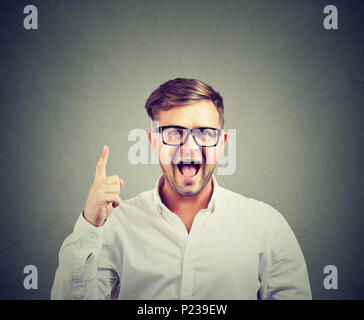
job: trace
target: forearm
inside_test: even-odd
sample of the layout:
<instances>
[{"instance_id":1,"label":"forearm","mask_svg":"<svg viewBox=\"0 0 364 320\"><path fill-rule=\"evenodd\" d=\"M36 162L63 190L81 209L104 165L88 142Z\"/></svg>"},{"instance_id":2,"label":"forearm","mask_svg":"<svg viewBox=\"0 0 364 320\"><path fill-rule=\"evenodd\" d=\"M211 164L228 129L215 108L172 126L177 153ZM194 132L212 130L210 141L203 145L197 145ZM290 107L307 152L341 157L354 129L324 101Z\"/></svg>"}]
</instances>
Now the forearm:
<instances>
[{"instance_id":1,"label":"forearm","mask_svg":"<svg viewBox=\"0 0 364 320\"><path fill-rule=\"evenodd\" d=\"M112 298L113 289L118 283L118 277L116 272L110 267L110 263L105 259L100 257L102 244L103 229L92 226L80 216L77 222L73 233L66 238L59 252L59 265L55 275L54 282L51 293L51 299L107 299Z\"/></svg>"}]
</instances>

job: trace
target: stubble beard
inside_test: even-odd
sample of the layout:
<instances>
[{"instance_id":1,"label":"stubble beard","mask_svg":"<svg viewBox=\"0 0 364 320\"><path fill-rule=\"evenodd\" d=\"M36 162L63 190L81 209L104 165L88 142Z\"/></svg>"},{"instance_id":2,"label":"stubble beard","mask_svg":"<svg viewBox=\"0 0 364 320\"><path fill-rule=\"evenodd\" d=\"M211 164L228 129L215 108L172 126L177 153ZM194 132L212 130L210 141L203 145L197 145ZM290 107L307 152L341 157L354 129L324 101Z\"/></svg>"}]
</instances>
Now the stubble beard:
<instances>
[{"instance_id":1,"label":"stubble beard","mask_svg":"<svg viewBox=\"0 0 364 320\"><path fill-rule=\"evenodd\" d=\"M179 170L177 166L175 165L170 165L172 170L171 170L169 174L168 171L164 168L162 164L160 162L160 166L162 170L165 181L167 183L172 187L175 192L181 196L194 196L198 194L209 182L211 178L216 165L207 165L205 164L200 167L201 175L202 176L199 183L200 185L197 189L197 190L193 192L189 191L183 191L181 187L179 187L177 182L176 181L176 175L179 174L176 170Z\"/></svg>"}]
</instances>

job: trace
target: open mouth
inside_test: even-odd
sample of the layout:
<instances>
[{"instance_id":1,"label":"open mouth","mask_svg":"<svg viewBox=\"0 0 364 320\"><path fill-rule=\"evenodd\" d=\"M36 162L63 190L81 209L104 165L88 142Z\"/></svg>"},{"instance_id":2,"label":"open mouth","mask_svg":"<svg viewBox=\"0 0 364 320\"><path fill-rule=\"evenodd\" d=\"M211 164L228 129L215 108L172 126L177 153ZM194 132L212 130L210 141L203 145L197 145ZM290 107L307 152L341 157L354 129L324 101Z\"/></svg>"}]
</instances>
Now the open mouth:
<instances>
[{"instance_id":1,"label":"open mouth","mask_svg":"<svg viewBox=\"0 0 364 320\"><path fill-rule=\"evenodd\" d=\"M177 166L182 175L186 177L192 177L197 175L201 166L201 163L197 162L181 162L177 163Z\"/></svg>"}]
</instances>

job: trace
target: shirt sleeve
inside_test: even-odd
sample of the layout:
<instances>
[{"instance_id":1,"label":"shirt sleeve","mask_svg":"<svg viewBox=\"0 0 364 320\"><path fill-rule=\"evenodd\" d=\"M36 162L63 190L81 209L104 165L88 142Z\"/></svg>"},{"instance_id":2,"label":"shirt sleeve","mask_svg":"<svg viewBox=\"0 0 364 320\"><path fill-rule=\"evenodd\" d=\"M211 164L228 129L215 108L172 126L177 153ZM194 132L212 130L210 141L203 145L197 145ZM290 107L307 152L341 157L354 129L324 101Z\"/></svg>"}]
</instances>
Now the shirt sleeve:
<instances>
[{"instance_id":1,"label":"shirt sleeve","mask_svg":"<svg viewBox=\"0 0 364 320\"><path fill-rule=\"evenodd\" d=\"M92 225L85 219L82 212L76 223L72 234L69 235L62 244L59 254L59 263L51 292L51 299L65 299L69 300L78 299L117 299L119 290L119 277L115 267L110 258L109 248L103 244L103 235L106 222L103 226L97 227Z\"/></svg>"},{"instance_id":2,"label":"shirt sleeve","mask_svg":"<svg viewBox=\"0 0 364 320\"><path fill-rule=\"evenodd\" d=\"M282 215L279 214L272 242L269 250L260 256L261 276L261 287L258 294L258 298L264 299L307 300L311 300L312 297L307 268L304 257L298 242L292 230Z\"/></svg>"}]
</instances>

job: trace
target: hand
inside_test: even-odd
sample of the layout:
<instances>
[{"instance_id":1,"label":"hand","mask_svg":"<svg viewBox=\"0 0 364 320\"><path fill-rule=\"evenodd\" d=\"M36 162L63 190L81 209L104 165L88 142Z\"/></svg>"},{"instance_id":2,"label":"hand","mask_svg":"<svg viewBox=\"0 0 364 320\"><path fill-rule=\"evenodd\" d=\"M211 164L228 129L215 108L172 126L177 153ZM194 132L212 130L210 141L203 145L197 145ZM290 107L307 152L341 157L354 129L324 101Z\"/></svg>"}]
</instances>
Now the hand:
<instances>
[{"instance_id":1,"label":"hand","mask_svg":"<svg viewBox=\"0 0 364 320\"><path fill-rule=\"evenodd\" d=\"M97 227L103 225L108 216L111 214L112 210L120 205L121 201L119 195L123 182L117 175L106 177L106 166L109 154L109 150L108 146L104 146L104 148L100 158L96 166L96 172L94 181L89 193L83 212L84 218L90 223Z\"/></svg>"}]
</instances>

